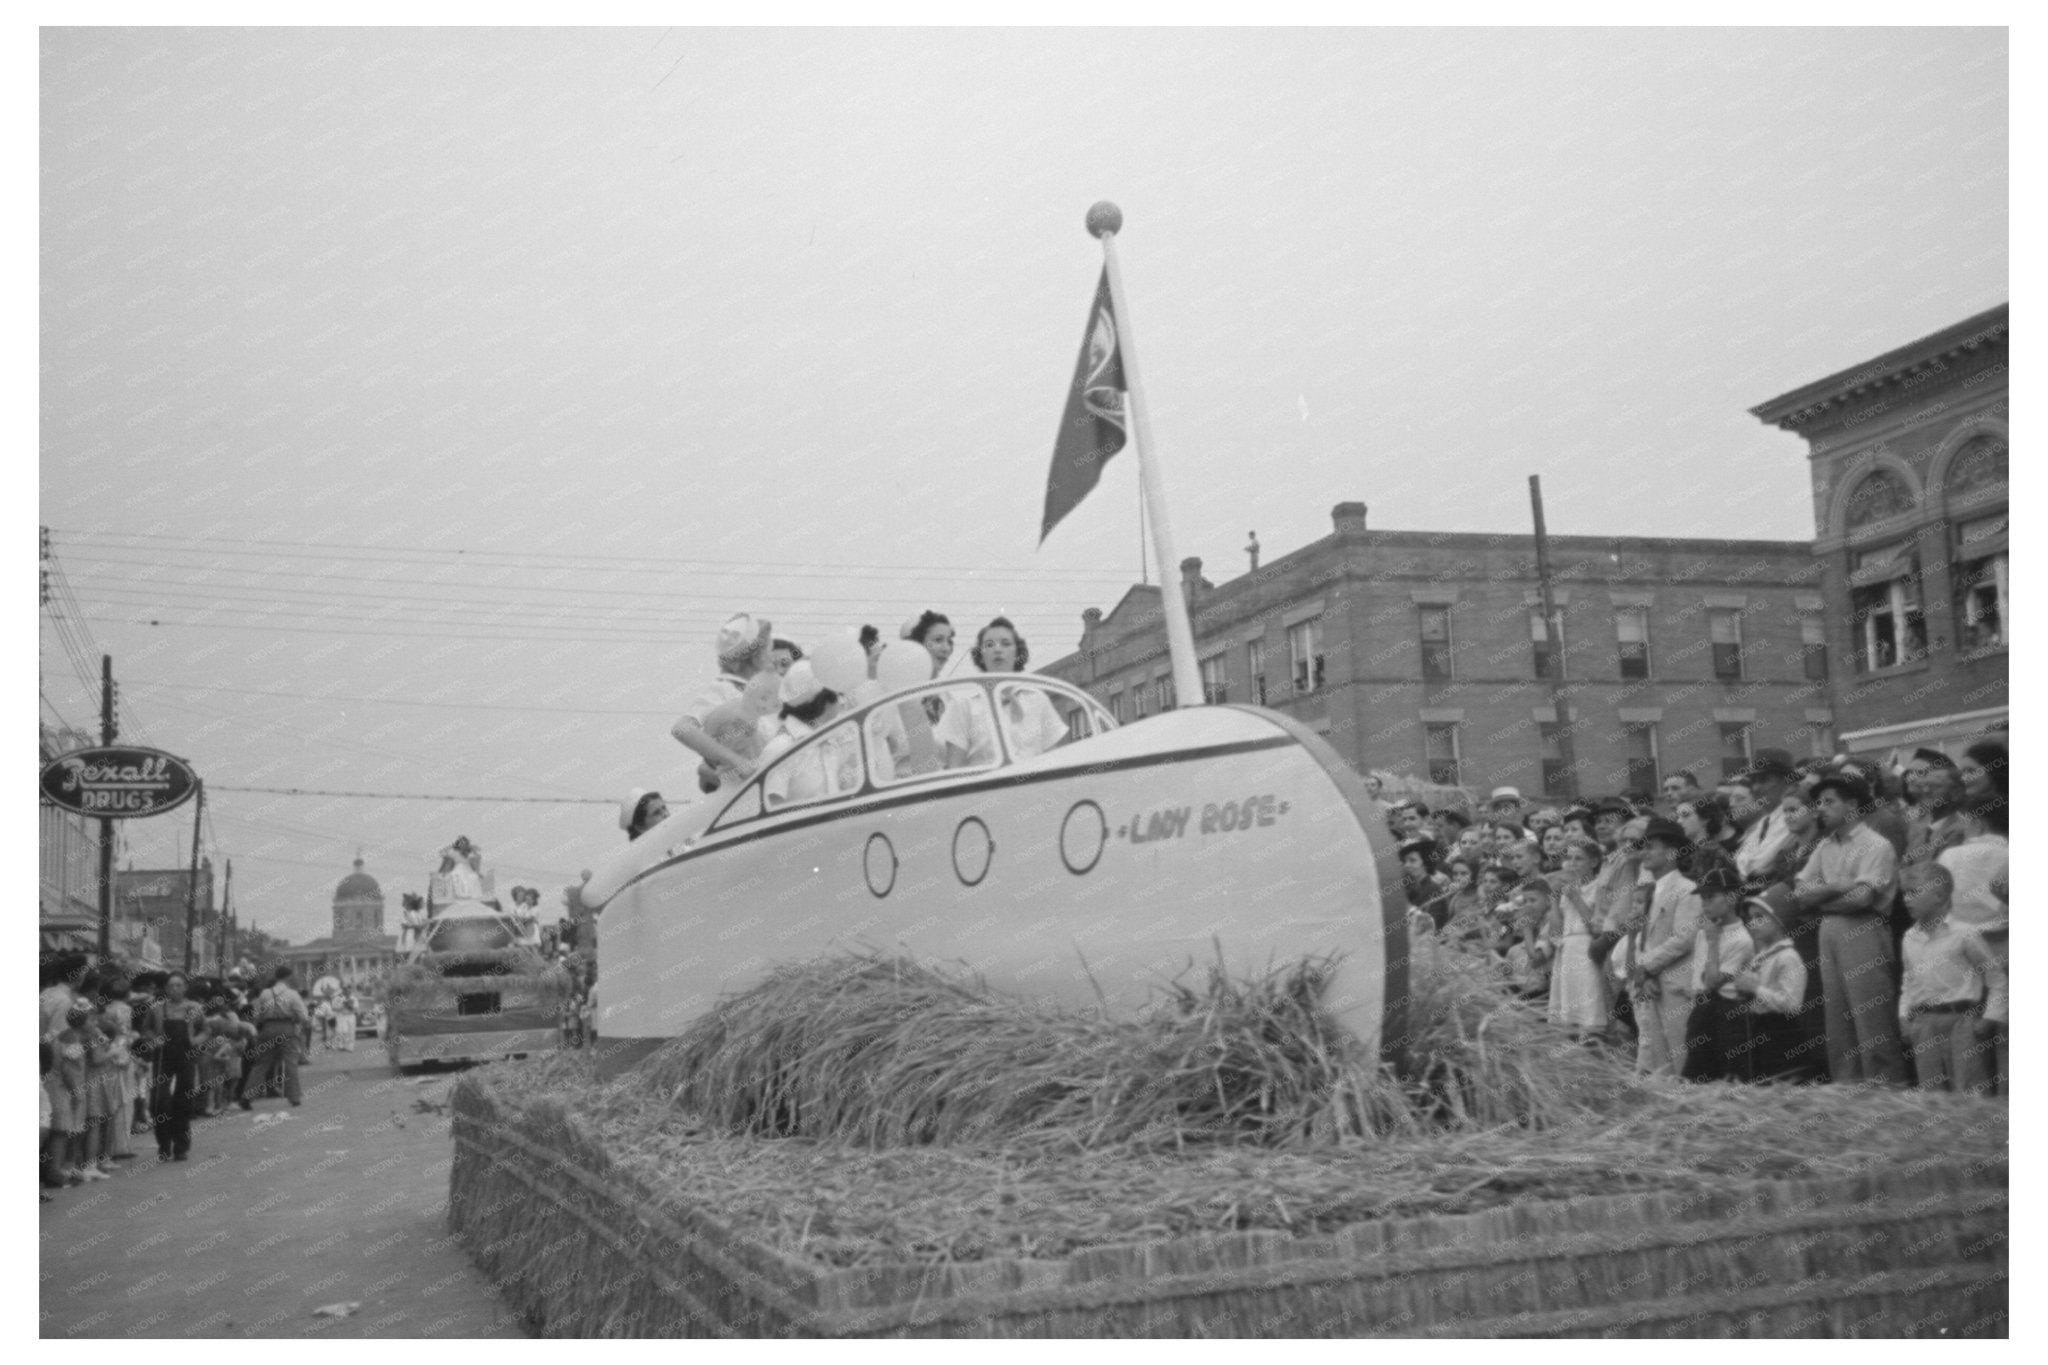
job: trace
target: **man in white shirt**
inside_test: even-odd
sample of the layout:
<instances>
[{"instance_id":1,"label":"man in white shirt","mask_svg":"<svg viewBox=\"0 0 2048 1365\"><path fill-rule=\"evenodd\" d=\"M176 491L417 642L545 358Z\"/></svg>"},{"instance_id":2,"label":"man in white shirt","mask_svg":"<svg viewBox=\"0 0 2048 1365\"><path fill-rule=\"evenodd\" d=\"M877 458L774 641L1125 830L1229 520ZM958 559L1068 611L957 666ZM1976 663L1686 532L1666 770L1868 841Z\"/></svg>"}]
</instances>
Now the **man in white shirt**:
<instances>
[{"instance_id":1,"label":"man in white shirt","mask_svg":"<svg viewBox=\"0 0 2048 1365\"><path fill-rule=\"evenodd\" d=\"M1638 1034L1637 1074L1679 1075L1684 1066L1686 1031L1692 1003L1692 956L1702 907L1694 884L1678 870L1679 855L1691 845L1681 827L1671 820L1652 818L1644 832L1643 870L1654 878L1650 909L1630 976L1630 993L1635 1005Z\"/></svg>"},{"instance_id":2,"label":"man in white shirt","mask_svg":"<svg viewBox=\"0 0 2048 1365\"><path fill-rule=\"evenodd\" d=\"M1863 1080L1899 1083L1904 1081L1904 1059L1896 1018L1897 994L1893 979L1894 950L1887 916L1897 886L1897 854L1891 842L1863 821L1870 804L1869 789L1858 776L1837 772L1815 782L1811 789L1824 835L1795 880L1795 897L1802 912L1820 914L1820 964L1830 1077L1837 1084Z\"/></svg>"},{"instance_id":3,"label":"man in white shirt","mask_svg":"<svg viewBox=\"0 0 2048 1365\"><path fill-rule=\"evenodd\" d=\"M1739 779L1750 789L1764 812L1749 825L1735 851L1735 863L1747 886L1758 891L1774 860L1791 836L1783 813L1779 808L1794 774L1793 761L1788 751L1766 747L1755 752L1751 768Z\"/></svg>"}]
</instances>

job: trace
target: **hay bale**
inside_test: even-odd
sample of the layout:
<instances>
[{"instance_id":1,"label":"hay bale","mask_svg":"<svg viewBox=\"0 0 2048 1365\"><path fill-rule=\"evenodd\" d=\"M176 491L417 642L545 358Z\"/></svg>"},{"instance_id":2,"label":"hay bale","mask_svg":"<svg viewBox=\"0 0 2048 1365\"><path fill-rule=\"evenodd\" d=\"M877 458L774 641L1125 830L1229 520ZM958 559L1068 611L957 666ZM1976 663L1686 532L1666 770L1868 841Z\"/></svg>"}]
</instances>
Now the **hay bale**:
<instances>
[{"instance_id":1,"label":"hay bale","mask_svg":"<svg viewBox=\"0 0 2048 1365\"><path fill-rule=\"evenodd\" d=\"M717 1128L744 1135L825 1137L873 1147L1036 1140L1091 1148L1136 1142L1158 1147L1354 1139L1439 1126L1546 1125L1614 1106L1631 1086L1623 1069L1563 1037L1531 1009L1502 990L1492 964L1445 951L1416 983L1408 1054L1392 1063L1363 1055L1321 1006L1332 961L1305 960L1244 981L1212 965L1199 985L1172 983L1135 1019L1049 1006L1004 995L965 971L870 954L781 967L759 986L725 1000L641 1065L646 1084Z\"/></svg>"}]
</instances>

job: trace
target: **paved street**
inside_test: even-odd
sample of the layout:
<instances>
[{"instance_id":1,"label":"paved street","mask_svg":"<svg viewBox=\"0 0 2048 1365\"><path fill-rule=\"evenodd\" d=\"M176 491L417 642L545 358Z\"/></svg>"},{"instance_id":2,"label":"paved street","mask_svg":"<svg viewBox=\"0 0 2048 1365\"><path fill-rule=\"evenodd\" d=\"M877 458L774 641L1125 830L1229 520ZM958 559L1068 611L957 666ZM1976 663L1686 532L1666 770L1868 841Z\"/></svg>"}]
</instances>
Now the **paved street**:
<instances>
[{"instance_id":1,"label":"paved street","mask_svg":"<svg viewBox=\"0 0 2048 1365\"><path fill-rule=\"evenodd\" d=\"M454 1072L400 1079L372 1039L365 1051L319 1054L302 1073L305 1103L295 1110L278 1098L196 1124L192 1160L160 1165L150 1138L139 1138L140 1155L111 1180L56 1191L56 1201L40 1206L40 1335L51 1337L517 1337L525 1334L444 1228L451 1154L446 1103ZM356 1303L346 1316L316 1316L316 1309Z\"/></svg>"}]
</instances>

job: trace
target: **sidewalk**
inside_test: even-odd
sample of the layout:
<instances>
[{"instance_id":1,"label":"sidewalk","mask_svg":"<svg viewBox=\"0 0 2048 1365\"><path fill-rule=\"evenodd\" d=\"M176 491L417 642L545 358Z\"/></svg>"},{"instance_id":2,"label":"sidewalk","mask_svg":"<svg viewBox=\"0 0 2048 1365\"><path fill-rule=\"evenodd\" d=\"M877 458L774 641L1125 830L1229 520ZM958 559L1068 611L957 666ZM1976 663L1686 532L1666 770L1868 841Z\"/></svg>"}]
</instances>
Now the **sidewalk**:
<instances>
[{"instance_id":1,"label":"sidewalk","mask_svg":"<svg viewBox=\"0 0 2048 1365\"><path fill-rule=\"evenodd\" d=\"M137 1138L139 1155L112 1179L56 1191L54 1202L40 1205L40 1335L45 1338L91 1337L518 1337L526 1334L445 1229L451 1147L446 1103L454 1072L400 1079L375 1041L353 1053L316 1051L313 1064L302 1069L303 1107L268 1098L222 1118L196 1121L190 1162L159 1164L151 1137ZM346 1317L315 1316L316 1308L356 1303Z\"/></svg>"}]
</instances>

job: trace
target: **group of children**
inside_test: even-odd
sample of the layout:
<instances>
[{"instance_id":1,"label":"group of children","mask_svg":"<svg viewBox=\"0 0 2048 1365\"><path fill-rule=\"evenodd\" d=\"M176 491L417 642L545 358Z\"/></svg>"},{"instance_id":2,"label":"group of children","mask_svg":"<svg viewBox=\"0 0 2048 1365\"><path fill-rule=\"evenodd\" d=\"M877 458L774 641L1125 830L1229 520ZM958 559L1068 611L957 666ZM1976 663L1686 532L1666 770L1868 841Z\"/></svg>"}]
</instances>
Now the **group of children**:
<instances>
[{"instance_id":1,"label":"group of children","mask_svg":"<svg viewBox=\"0 0 2048 1365\"><path fill-rule=\"evenodd\" d=\"M136 1157L134 1139L154 1135L160 1162L189 1160L193 1120L217 1115L237 1101L244 1107L268 1078L249 1078L249 1051L260 1033L246 1016L254 999L235 978L211 983L205 1003L191 997L192 981L183 972L128 974L112 964L94 970L83 954L57 954L44 961L40 1011L39 1135L42 1199L53 1189L111 1178L121 1162Z\"/></svg>"}]
</instances>

